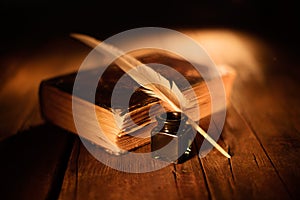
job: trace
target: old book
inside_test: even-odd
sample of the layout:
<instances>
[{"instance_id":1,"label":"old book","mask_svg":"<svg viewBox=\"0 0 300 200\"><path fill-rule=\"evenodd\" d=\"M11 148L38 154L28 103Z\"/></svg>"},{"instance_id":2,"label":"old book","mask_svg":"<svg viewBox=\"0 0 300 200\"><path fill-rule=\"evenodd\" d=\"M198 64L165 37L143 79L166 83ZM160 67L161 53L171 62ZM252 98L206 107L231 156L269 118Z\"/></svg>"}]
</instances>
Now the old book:
<instances>
[{"instance_id":1,"label":"old book","mask_svg":"<svg viewBox=\"0 0 300 200\"><path fill-rule=\"evenodd\" d=\"M89 123L92 116L84 113L78 117L86 123L83 137L93 143L102 147L109 152L115 154L119 154L125 151L131 150L146 144L150 142L150 132L155 123L152 117L164 111L161 106L156 106L161 103L158 99L149 96L139 89L139 85L122 71L118 66L112 64L104 72L98 84L97 91L95 97L95 102L90 102L83 96L72 96L73 86L76 75L76 73L69 74L43 81L40 86L40 98L41 110L44 118L54 124L74 133L77 133L73 119L72 108L72 100L84 110L87 108L95 107L97 118L106 137L95 131L95 124ZM192 95L192 91L196 94L197 98L193 100L200 106L201 112L200 116L191 108L187 112L195 121L205 117L211 114L211 98L206 83L192 65L180 57L166 52L148 49L147 50L132 52L132 55L144 63L160 63L164 65L170 66L185 77L192 86L192 88L186 88L179 78L174 80L175 74L171 71L163 69L158 66L154 69L168 79L173 80L183 92L184 95L188 98ZM129 104L125 104L122 100L115 102L117 109L113 110L111 107L111 95L115 85L120 79L122 76L120 92L127 92L132 93ZM222 80L224 83L228 106L231 89L235 75L233 69L227 66L219 66ZM97 74L97 68L82 72L81 78L86 79L85 83L88 88L89 81L89 77ZM211 77L209 81L212 84L216 84L215 77ZM116 122L116 114L121 122ZM221 106L215 110L226 109Z\"/></svg>"}]
</instances>

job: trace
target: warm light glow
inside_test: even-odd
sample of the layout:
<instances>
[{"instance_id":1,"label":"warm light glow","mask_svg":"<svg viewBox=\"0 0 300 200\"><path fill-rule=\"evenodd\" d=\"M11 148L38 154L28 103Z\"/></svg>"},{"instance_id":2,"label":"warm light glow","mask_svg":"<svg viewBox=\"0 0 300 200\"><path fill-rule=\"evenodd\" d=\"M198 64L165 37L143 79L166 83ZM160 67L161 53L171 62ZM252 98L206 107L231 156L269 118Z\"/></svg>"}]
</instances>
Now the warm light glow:
<instances>
[{"instance_id":1,"label":"warm light glow","mask_svg":"<svg viewBox=\"0 0 300 200\"><path fill-rule=\"evenodd\" d=\"M37 122L41 121L39 113L38 94L38 88L41 81L45 79L74 71L78 68L90 49L79 44L78 42L70 40L58 40L45 43L44 47L39 50L34 52L29 49L25 50L32 53L25 56L21 56L17 54L11 55L1 62L1 66L7 68L6 73L10 73L10 80L5 82L1 87L0 94L8 98L0 99L1 111L6 120L12 120L16 121L13 127L7 127L10 125L1 124L0 139L5 137L13 133L21 127L32 126L31 121ZM212 59L218 65L229 65L236 69L238 79L247 80L251 80L254 78L262 80L262 69L266 66L265 62L262 58L269 59L271 55L266 53L271 52L261 40L253 36L233 30L219 29L192 29L188 30L178 30L188 35L194 39L205 48ZM28 124L18 124L16 118L23 118L29 116L36 120L28 120ZM25 110L23 105L28 104L29 101L35 111L33 114L31 109L27 106L27 110ZM177 41L169 40L180 48L185 48L181 45L175 42ZM163 43L169 41L160 41Z\"/></svg>"},{"instance_id":2,"label":"warm light glow","mask_svg":"<svg viewBox=\"0 0 300 200\"><path fill-rule=\"evenodd\" d=\"M262 80L262 69L265 65L266 60L259 60L262 58L268 58L271 56L266 54L271 52L264 43L264 42L257 38L248 34L232 30L220 29L208 29L196 31L191 29L192 30L181 30L186 34L194 39L207 50L208 53L217 65L229 65L235 68L240 78L244 80L250 79L254 77L258 79L258 80Z\"/></svg>"}]
</instances>

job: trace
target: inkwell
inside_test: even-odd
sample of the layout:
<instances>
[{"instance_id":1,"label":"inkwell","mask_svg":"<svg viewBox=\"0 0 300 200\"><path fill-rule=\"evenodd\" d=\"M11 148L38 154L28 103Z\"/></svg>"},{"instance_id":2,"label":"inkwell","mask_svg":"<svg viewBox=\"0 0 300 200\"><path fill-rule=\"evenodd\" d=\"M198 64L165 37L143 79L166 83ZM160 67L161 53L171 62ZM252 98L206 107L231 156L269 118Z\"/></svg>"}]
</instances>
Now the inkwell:
<instances>
[{"instance_id":1,"label":"inkwell","mask_svg":"<svg viewBox=\"0 0 300 200\"><path fill-rule=\"evenodd\" d=\"M151 134L151 150L153 158L163 160L168 162L177 163L181 163L187 160L191 157L191 147L195 134L191 126L187 122L188 119L187 116L180 112L166 112L156 117L157 122L157 126L152 129Z\"/></svg>"}]
</instances>

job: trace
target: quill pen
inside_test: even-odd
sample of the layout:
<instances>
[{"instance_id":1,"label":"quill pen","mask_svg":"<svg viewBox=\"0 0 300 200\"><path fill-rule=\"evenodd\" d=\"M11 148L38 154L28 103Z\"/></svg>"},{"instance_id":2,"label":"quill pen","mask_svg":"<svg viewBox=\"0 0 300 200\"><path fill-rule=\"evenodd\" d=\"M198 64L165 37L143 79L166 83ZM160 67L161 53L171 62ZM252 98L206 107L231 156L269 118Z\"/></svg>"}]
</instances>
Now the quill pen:
<instances>
[{"instance_id":1,"label":"quill pen","mask_svg":"<svg viewBox=\"0 0 300 200\"><path fill-rule=\"evenodd\" d=\"M89 36L81 34L75 34L75 33L70 36L97 50L101 50L101 53L112 55L119 58L114 62L134 80L140 85L144 88L144 92L153 97L155 97L163 101L167 104L169 108L175 111L181 112L185 114L180 107L179 101L184 108L192 106L188 100L187 100L174 82L171 82L161 75L135 58L125 53L113 46L103 42L99 45L101 42ZM196 123L187 115L189 124L194 128L209 142L221 153L228 158L232 157L217 143ZM158 84L152 84L154 83L160 83Z\"/></svg>"}]
</instances>

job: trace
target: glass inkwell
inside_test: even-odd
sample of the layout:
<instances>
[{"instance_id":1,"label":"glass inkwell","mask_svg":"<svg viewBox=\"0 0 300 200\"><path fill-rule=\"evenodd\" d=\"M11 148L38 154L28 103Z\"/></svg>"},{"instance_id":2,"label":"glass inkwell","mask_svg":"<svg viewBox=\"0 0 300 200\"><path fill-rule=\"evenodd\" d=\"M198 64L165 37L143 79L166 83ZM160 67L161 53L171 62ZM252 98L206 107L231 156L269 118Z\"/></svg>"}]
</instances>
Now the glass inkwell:
<instances>
[{"instance_id":1,"label":"glass inkwell","mask_svg":"<svg viewBox=\"0 0 300 200\"><path fill-rule=\"evenodd\" d=\"M192 153L191 148L192 144L195 134L191 126L187 122L188 119L187 116L180 112L166 112L156 117L157 122L157 126L152 129L151 134L151 153L153 158L163 160L168 162L177 163L181 163L185 161L190 158Z\"/></svg>"}]
</instances>

